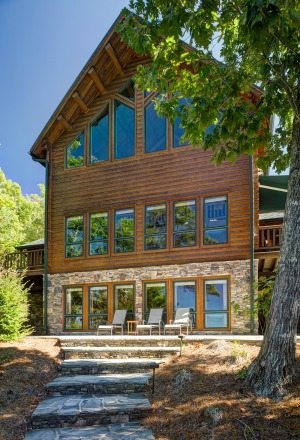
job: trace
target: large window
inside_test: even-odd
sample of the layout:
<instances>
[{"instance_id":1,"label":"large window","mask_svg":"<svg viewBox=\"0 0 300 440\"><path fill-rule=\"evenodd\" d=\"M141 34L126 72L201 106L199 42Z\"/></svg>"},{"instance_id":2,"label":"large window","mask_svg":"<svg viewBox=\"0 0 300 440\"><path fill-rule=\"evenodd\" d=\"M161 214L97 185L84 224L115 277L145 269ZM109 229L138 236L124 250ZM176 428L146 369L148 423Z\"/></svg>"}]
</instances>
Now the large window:
<instances>
[{"instance_id":1,"label":"large window","mask_svg":"<svg viewBox=\"0 0 300 440\"><path fill-rule=\"evenodd\" d=\"M95 122L90 125L90 163L92 164L109 160L109 107L107 106L99 117Z\"/></svg>"},{"instance_id":2,"label":"large window","mask_svg":"<svg viewBox=\"0 0 300 440\"><path fill-rule=\"evenodd\" d=\"M114 306L115 310L120 309L126 309L127 311L127 321L129 318L129 320L134 318L134 286L125 284L123 285L116 285L114 291Z\"/></svg>"},{"instance_id":3,"label":"large window","mask_svg":"<svg viewBox=\"0 0 300 440\"><path fill-rule=\"evenodd\" d=\"M108 212L92 214L90 215L89 230L89 255L103 255L108 253Z\"/></svg>"},{"instance_id":4,"label":"large window","mask_svg":"<svg viewBox=\"0 0 300 440\"><path fill-rule=\"evenodd\" d=\"M70 143L66 148L66 166L67 168L71 168L80 167L84 165L84 133L82 132L79 136Z\"/></svg>"},{"instance_id":5,"label":"large window","mask_svg":"<svg viewBox=\"0 0 300 440\"><path fill-rule=\"evenodd\" d=\"M70 217L66 219L66 223L65 228L66 228L65 237L65 257L76 257L83 256L84 252L84 225L83 216L77 216L75 217Z\"/></svg>"},{"instance_id":6,"label":"large window","mask_svg":"<svg viewBox=\"0 0 300 440\"><path fill-rule=\"evenodd\" d=\"M228 239L228 235L227 228L228 230L227 217L227 198L224 196L220 197L216 197L206 198L204 204L204 244L218 244L227 243Z\"/></svg>"},{"instance_id":7,"label":"large window","mask_svg":"<svg viewBox=\"0 0 300 440\"><path fill-rule=\"evenodd\" d=\"M152 100L145 108L145 152L149 153L166 149L166 118L158 116L155 110L154 106L154 102Z\"/></svg>"},{"instance_id":8,"label":"large window","mask_svg":"<svg viewBox=\"0 0 300 440\"><path fill-rule=\"evenodd\" d=\"M145 283L144 291L145 299L145 319L149 319L148 318L151 308L162 308L165 310L163 315L165 320L166 312L166 282L154 282L152 283Z\"/></svg>"},{"instance_id":9,"label":"large window","mask_svg":"<svg viewBox=\"0 0 300 440\"><path fill-rule=\"evenodd\" d=\"M173 127L173 147L179 147L188 145L188 142L182 140L182 136L183 136L185 131L181 124L181 117L177 116L174 122ZM190 100L186 98L183 98L179 100L179 106L178 110L182 110L182 107L187 106L190 104L191 100Z\"/></svg>"},{"instance_id":10,"label":"large window","mask_svg":"<svg viewBox=\"0 0 300 440\"><path fill-rule=\"evenodd\" d=\"M175 313L178 308L189 308L192 319L193 326L195 325L196 319L196 281L179 281L174 283L174 309Z\"/></svg>"},{"instance_id":11,"label":"large window","mask_svg":"<svg viewBox=\"0 0 300 440\"><path fill-rule=\"evenodd\" d=\"M97 326L106 323L108 319L108 286L97 286L95 287L89 287L89 329L97 329Z\"/></svg>"},{"instance_id":12,"label":"large window","mask_svg":"<svg viewBox=\"0 0 300 440\"><path fill-rule=\"evenodd\" d=\"M81 330L83 326L83 288L67 288L65 291L65 330Z\"/></svg>"},{"instance_id":13,"label":"large window","mask_svg":"<svg viewBox=\"0 0 300 440\"><path fill-rule=\"evenodd\" d=\"M148 250L158 249L162 249L166 248L167 226L167 210L165 204L159 204L161 205L146 206L145 211L145 249Z\"/></svg>"},{"instance_id":14,"label":"large window","mask_svg":"<svg viewBox=\"0 0 300 440\"><path fill-rule=\"evenodd\" d=\"M194 199L189 201L177 202L174 205L174 222L173 239L173 243L174 247L181 247L194 246L196 243L196 203Z\"/></svg>"},{"instance_id":15,"label":"large window","mask_svg":"<svg viewBox=\"0 0 300 440\"><path fill-rule=\"evenodd\" d=\"M204 296L204 316L205 314L204 324L205 328L228 328L228 303L227 280L205 280Z\"/></svg>"},{"instance_id":16,"label":"large window","mask_svg":"<svg viewBox=\"0 0 300 440\"><path fill-rule=\"evenodd\" d=\"M134 250L134 234L135 230L134 213L134 209L127 209L123 210L119 210L115 212L115 244L114 248L116 253L133 252Z\"/></svg>"},{"instance_id":17,"label":"large window","mask_svg":"<svg viewBox=\"0 0 300 440\"><path fill-rule=\"evenodd\" d=\"M122 103L122 102L115 100L115 116L114 121L115 125L114 130L114 159L120 159L132 156L135 154L135 110L131 107Z\"/></svg>"}]
</instances>

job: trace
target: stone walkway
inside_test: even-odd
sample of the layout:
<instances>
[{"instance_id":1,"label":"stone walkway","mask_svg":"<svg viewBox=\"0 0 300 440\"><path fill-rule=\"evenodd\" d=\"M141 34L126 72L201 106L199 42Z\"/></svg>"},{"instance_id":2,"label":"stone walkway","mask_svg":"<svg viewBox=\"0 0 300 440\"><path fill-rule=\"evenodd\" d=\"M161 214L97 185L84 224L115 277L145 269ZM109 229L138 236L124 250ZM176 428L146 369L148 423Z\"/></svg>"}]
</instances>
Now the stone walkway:
<instances>
[{"instance_id":1,"label":"stone walkway","mask_svg":"<svg viewBox=\"0 0 300 440\"><path fill-rule=\"evenodd\" d=\"M31 417L31 426L32 430L27 433L25 440L148 440L154 440L153 433L138 422L151 411L151 404L143 393L154 385L151 372L158 368L164 356L178 353L178 346L166 347L154 342L154 347L141 345L141 341L137 338L124 346L117 346L118 338L111 340L112 346L108 345L109 340L99 337L82 344L83 337L67 338L62 337L60 341L63 349L65 358L60 367L61 375L46 385L48 397L38 405Z\"/></svg>"}]
</instances>

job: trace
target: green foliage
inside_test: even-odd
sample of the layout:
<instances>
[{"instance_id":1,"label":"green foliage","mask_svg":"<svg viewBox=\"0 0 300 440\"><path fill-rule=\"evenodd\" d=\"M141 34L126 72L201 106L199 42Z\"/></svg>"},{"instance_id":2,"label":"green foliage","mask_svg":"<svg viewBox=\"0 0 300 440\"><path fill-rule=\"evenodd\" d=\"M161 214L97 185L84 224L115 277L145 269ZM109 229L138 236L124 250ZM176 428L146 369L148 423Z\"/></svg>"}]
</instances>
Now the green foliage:
<instances>
[{"instance_id":1,"label":"green foliage","mask_svg":"<svg viewBox=\"0 0 300 440\"><path fill-rule=\"evenodd\" d=\"M14 251L15 247L20 244L41 238L44 234L44 200L45 194L44 185L39 185L40 194L23 195L20 186L16 183L6 179L4 173L0 168L0 259L5 253Z\"/></svg>"},{"instance_id":2,"label":"green foliage","mask_svg":"<svg viewBox=\"0 0 300 440\"><path fill-rule=\"evenodd\" d=\"M264 324L266 323L269 317L270 310L273 290L275 282L276 274L273 274L268 277L263 276L259 277L257 285L258 291L258 295L256 299L255 304L258 314L262 315L264 319ZM263 327L263 332L265 329Z\"/></svg>"},{"instance_id":3,"label":"green foliage","mask_svg":"<svg viewBox=\"0 0 300 440\"><path fill-rule=\"evenodd\" d=\"M299 3L294 0L241 0L229 1L169 0L131 0L129 6L137 15L132 14L127 10L123 10L124 20L119 27L123 40L137 52L152 57L152 62L148 65L139 67L135 80L140 89L159 92L160 96L155 102L158 113L174 121L177 115L181 117L181 124L185 131L184 138L193 144L212 151L212 159L216 164L225 160L234 161L243 153L254 154L260 146L265 145L265 155L259 159L259 164L263 169L272 164L280 172L289 165L293 123L300 113L297 97L299 86L299 69L300 11ZM273 114L277 115L279 123L273 136L268 129L269 117ZM211 50L218 45L222 62L216 61ZM190 105L177 105L183 97L190 99ZM211 133L205 134L211 124L217 125Z\"/></svg>"},{"instance_id":4,"label":"green foliage","mask_svg":"<svg viewBox=\"0 0 300 440\"><path fill-rule=\"evenodd\" d=\"M29 288L24 283L22 275L15 271L11 270L5 270L0 267L0 341L9 341L18 339L31 333L31 330L27 324L29 307L28 302L28 298Z\"/></svg>"}]
</instances>

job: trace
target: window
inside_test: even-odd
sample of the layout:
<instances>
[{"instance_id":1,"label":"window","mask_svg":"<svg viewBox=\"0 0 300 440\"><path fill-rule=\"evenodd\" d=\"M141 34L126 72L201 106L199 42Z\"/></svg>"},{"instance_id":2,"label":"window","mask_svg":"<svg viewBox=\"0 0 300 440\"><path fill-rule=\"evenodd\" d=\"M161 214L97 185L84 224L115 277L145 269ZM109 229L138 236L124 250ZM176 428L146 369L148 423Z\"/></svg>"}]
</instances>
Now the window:
<instances>
[{"instance_id":1,"label":"window","mask_svg":"<svg viewBox=\"0 0 300 440\"><path fill-rule=\"evenodd\" d=\"M65 291L65 330L78 330L82 329L83 325L83 288L67 288Z\"/></svg>"},{"instance_id":2,"label":"window","mask_svg":"<svg viewBox=\"0 0 300 440\"><path fill-rule=\"evenodd\" d=\"M194 246L196 243L196 204L195 200L190 200L192 201L176 202L174 205L174 220L173 243L174 247L179 247Z\"/></svg>"},{"instance_id":3,"label":"window","mask_svg":"<svg viewBox=\"0 0 300 440\"><path fill-rule=\"evenodd\" d=\"M84 165L84 133L82 132L79 136L70 143L66 148L66 164L67 168L71 168L80 167Z\"/></svg>"},{"instance_id":4,"label":"window","mask_svg":"<svg viewBox=\"0 0 300 440\"><path fill-rule=\"evenodd\" d=\"M114 158L119 159L129 157L135 155L135 110L119 101L115 101L115 116L114 120L115 126L114 133L115 137L114 142Z\"/></svg>"},{"instance_id":5,"label":"window","mask_svg":"<svg viewBox=\"0 0 300 440\"><path fill-rule=\"evenodd\" d=\"M192 318L193 325L195 325L196 313L196 281L181 281L174 283L174 311L175 313L177 308L189 308Z\"/></svg>"},{"instance_id":6,"label":"window","mask_svg":"<svg viewBox=\"0 0 300 440\"><path fill-rule=\"evenodd\" d=\"M119 210L115 212L115 253L134 252L134 227L135 229L134 220L134 209L128 209L124 210Z\"/></svg>"},{"instance_id":7,"label":"window","mask_svg":"<svg viewBox=\"0 0 300 440\"><path fill-rule=\"evenodd\" d=\"M166 248L167 216L166 204L161 204L163 205L146 206L145 211L145 250L163 249Z\"/></svg>"},{"instance_id":8,"label":"window","mask_svg":"<svg viewBox=\"0 0 300 440\"><path fill-rule=\"evenodd\" d=\"M84 227L83 216L77 216L75 217L70 217L66 219L66 232L65 236L66 238L65 243L66 241L66 246L65 253L66 257L78 257L84 255Z\"/></svg>"},{"instance_id":9,"label":"window","mask_svg":"<svg viewBox=\"0 0 300 440\"><path fill-rule=\"evenodd\" d=\"M227 284L227 280L210 280L205 282L205 295L204 302L205 328L228 328L228 299Z\"/></svg>"},{"instance_id":10,"label":"window","mask_svg":"<svg viewBox=\"0 0 300 440\"><path fill-rule=\"evenodd\" d=\"M181 124L181 120L180 116L177 116L174 122L173 127L173 147L178 147L185 146L189 144L187 141L182 141L181 139L184 134L184 129ZM190 104L191 100L186 98L183 98L179 100L179 106L178 111L180 107L187 106Z\"/></svg>"},{"instance_id":11,"label":"window","mask_svg":"<svg viewBox=\"0 0 300 440\"><path fill-rule=\"evenodd\" d=\"M145 319L148 319L149 313L151 308L163 308L164 310L164 318L165 320L166 304L166 283L164 282L159 282L154 283L147 283L146 282L144 291L145 293Z\"/></svg>"},{"instance_id":12,"label":"window","mask_svg":"<svg viewBox=\"0 0 300 440\"><path fill-rule=\"evenodd\" d=\"M130 320L134 318L134 286L125 284L126 285L117 285L115 286L114 297L114 306L115 310L120 309L125 309L127 310L127 314L126 318Z\"/></svg>"},{"instance_id":13,"label":"window","mask_svg":"<svg viewBox=\"0 0 300 440\"><path fill-rule=\"evenodd\" d=\"M109 107L107 106L104 110L100 116L95 122L90 125L90 163L93 164L104 161L107 161L109 158Z\"/></svg>"},{"instance_id":14,"label":"window","mask_svg":"<svg viewBox=\"0 0 300 440\"><path fill-rule=\"evenodd\" d=\"M106 324L108 317L108 286L97 286L95 287L90 287L89 290L89 329L97 329L97 326L100 325Z\"/></svg>"},{"instance_id":15,"label":"window","mask_svg":"<svg viewBox=\"0 0 300 440\"><path fill-rule=\"evenodd\" d=\"M89 255L103 255L108 253L108 213L100 213L96 214L90 214L89 231Z\"/></svg>"},{"instance_id":16,"label":"window","mask_svg":"<svg viewBox=\"0 0 300 440\"><path fill-rule=\"evenodd\" d=\"M227 226L227 198L223 196L224 197L206 198L204 204L204 244L218 244L227 243L228 239Z\"/></svg>"},{"instance_id":17,"label":"window","mask_svg":"<svg viewBox=\"0 0 300 440\"><path fill-rule=\"evenodd\" d=\"M153 101L146 106L144 111L145 113L145 152L148 153L165 150L166 148L166 118L158 116L155 110Z\"/></svg>"}]
</instances>

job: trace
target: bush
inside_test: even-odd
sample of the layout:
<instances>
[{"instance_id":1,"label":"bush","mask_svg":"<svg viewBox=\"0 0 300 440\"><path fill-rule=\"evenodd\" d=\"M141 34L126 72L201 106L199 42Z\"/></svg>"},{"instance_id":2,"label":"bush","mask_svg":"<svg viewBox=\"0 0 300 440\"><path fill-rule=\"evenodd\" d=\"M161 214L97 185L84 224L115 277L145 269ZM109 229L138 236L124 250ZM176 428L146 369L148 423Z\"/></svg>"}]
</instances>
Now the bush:
<instances>
[{"instance_id":1,"label":"bush","mask_svg":"<svg viewBox=\"0 0 300 440\"><path fill-rule=\"evenodd\" d=\"M19 338L30 334L32 330L28 325L29 305L28 300L29 288L24 284L23 275L15 271L0 268L0 341L9 341L19 339Z\"/></svg>"}]
</instances>

